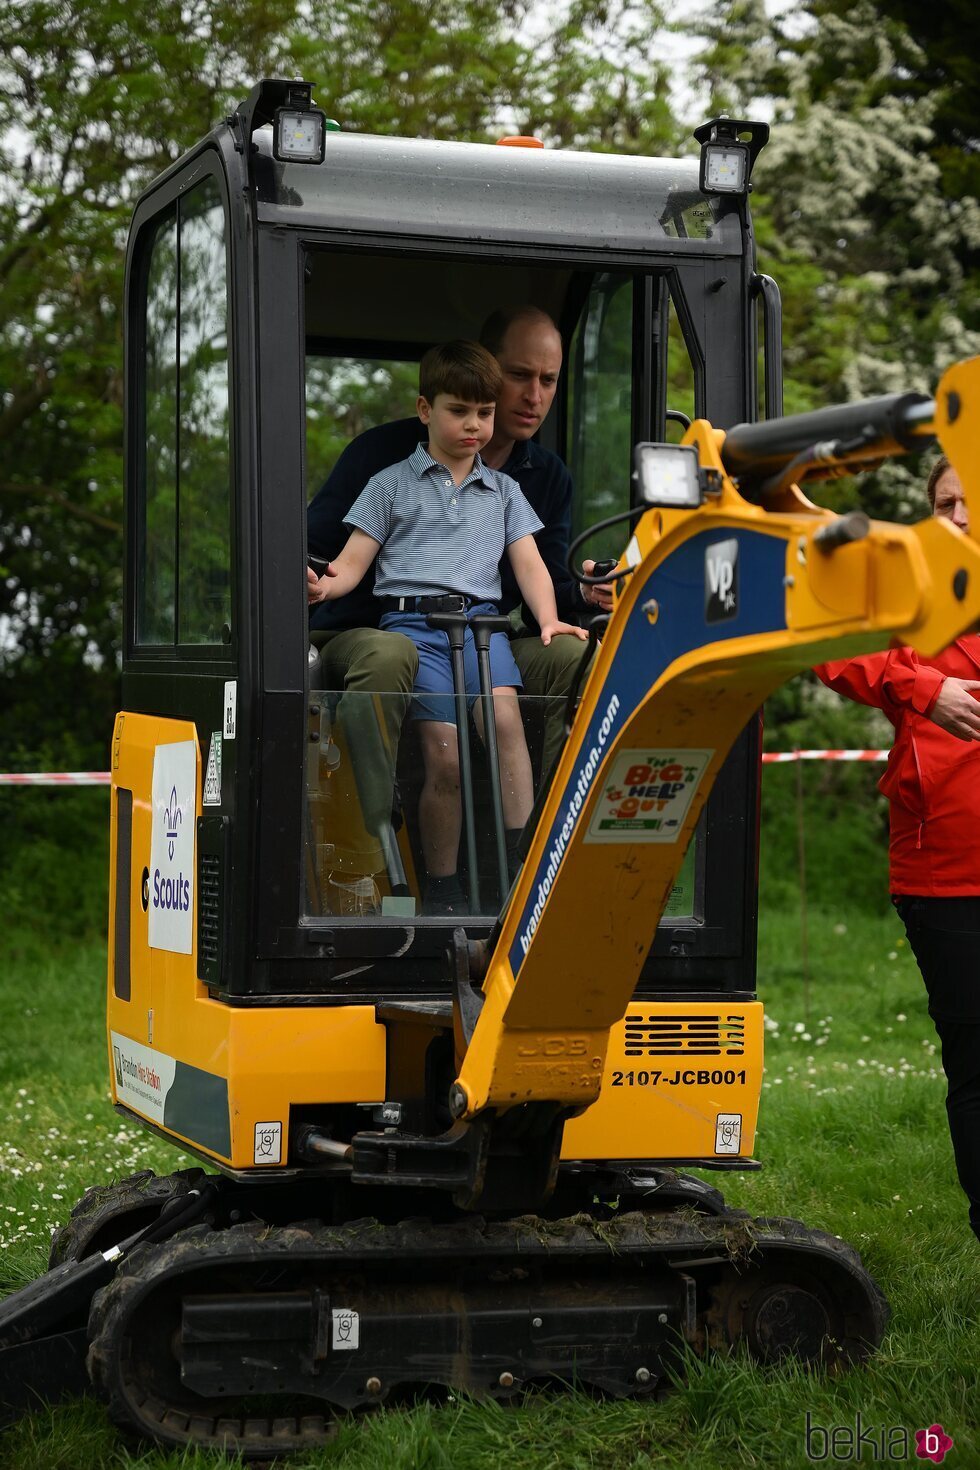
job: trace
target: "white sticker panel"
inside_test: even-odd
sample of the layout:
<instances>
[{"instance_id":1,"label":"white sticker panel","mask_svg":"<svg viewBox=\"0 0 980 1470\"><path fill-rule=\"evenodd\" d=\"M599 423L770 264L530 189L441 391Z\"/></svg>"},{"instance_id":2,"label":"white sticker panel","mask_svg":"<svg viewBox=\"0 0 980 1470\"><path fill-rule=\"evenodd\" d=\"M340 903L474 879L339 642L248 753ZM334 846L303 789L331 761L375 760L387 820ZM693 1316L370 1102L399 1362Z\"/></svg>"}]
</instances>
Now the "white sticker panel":
<instances>
[{"instance_id":1,"label":"white sticker panel","mask_svg":"<svg viewBox=\"0 0 980 1470\"><path fill-rule=\"evenodd\" d=\"M592 843L673 843L678 840L691 802L714 751L673 748L652 750L647 747L618 751L606 774L585 840Z\"/></svg>"},{"instance_id":2,"label":"white sticker panel","mask_svg":"<svg viewBox=\"0 0 980 1470\"><path fill-rule=\"evenodd\" d=\"M282 1148L282 1122L278 1121L256 1122L254 1129L254 1151L253 1160L256 1165L281 1164Z\"/></svg>"},{"instance_id":3,"label":"white sticker panel","mask_svg":"<svg viewBox=\"0 0 980 1470\"><path fill-rule=\"evenodd\" d=\"M222 756L222 736L220 730L211 734L202 798L202 806L219 806L221 802Z\"/></svg>"},{"instance_id":4,"label":"white sticker panel","mask_svg":"<svg viewBox=\"0 0 980 1470\"><path fill-rule=\"evenodd\" d=\"M158 1124L163 1125L166 1099L174 1080L177 1065L175 1059L113 1031L110 1034L117 1100Z\"/></svg>"},{"instance_id":5,"label":"white sticker panel","mask_svg":"<svg viewBox=\"0 0 980 1470\"><path fill-rule=\"evenodd\" d=\"M230 740L235 738L236 734L237 702L237 681L225 681L224 686L224 713L222 734L224 738Z\"/></svg>"},{"instance_id":6,"label":"white sticker panel","mask_svg":"<svg viewBox=\"0 0 980 1470\"><path fill-rule=\"evenodd\" d=\"M742 1115L733 1113L718 1113L716 1117L716 1131L715 1154L725 1154L738 1155L741 1150Z\"/></svg>"},{"instance_id":7,"label":"white sticker panel","mask_svg":"<svg viewBox=\"0 0 980 1470\"><path fill-rule=\"evenodd\" d=\"M351 1308L332 1309L332 1346L334 1351L355 1350L359 1348L359 1313Z\"/></svg>"},{"instance_id":8,"label":"white sticker panel","mask_svg":"<svg viewBox=\"0 0 980 1470\"><path fill-rule=\"evenodd\" d=\"M155 747L152 786L152 816L149 889L148 941L151 948L185 954L192 954L195 866L197 744L193 740Z\"/></svg>"}]
</instances>

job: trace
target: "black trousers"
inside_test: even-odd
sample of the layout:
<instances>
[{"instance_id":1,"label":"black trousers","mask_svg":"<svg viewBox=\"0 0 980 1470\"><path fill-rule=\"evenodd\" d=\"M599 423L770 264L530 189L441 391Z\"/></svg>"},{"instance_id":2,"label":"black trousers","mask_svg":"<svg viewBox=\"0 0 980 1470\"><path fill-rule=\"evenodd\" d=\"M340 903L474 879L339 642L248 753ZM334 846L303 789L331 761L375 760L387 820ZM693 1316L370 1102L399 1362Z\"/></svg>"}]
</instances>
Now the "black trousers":
<instances>
[{"instance_id":1,"label":"black trousers","mask_svg":"<svg viewBox=\"0 0 980 1470\"><path fill-rule=\"evenodd\" d=\"M943 1068L948 1081L947 1114L959 1181L969 1201L970 1224L980 1240L980 897L944 898L898 896L892 899L902 920L928 992L929 1012L940 1038Z\"/></svg>"}]
</instances>

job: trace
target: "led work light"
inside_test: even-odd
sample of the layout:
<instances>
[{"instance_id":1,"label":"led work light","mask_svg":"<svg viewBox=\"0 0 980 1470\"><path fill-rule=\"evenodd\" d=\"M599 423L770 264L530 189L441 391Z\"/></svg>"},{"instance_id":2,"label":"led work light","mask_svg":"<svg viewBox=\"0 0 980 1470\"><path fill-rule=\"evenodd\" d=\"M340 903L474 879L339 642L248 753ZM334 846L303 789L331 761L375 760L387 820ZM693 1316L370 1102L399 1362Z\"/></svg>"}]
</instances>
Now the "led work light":
<instances>
[{"instance_id":1,"label":"led work light","mask_svg":"<svg viewBox=\"0 0 980 1470\"><path fill-rule=\"evenodd\" d=\"M644 442L636 445L634 452L634 477L637 481L641 500L647 505L681 509L696 508L701 504L702 496L697 449L692 445L673 445L662 443Z\"/></svg>"},{"instance_id":2,"label":"led work light","mask_svg":"<svg viewBox=\"0 0 980 1470\"><path fill-rule=\"evenodd\" d=\"M701 154L699 187L703 193L745 196L749 191L752 166L758 153L768 140L769 129L767 124L721 116L695 129L694 137L701 145Z\"/></svg>"},{"instance_id":3,"label":"led work light","mask_svg":"<svg viewBox=\"0 0 980 1470\"><path fill-rule=\"evenodd\" d=\"M321 163L325 155L326 118L322 110L312 107L301 109L292 107L279 107L274 114L274 156L281 161Z\"/></svg>"}]
</instances>

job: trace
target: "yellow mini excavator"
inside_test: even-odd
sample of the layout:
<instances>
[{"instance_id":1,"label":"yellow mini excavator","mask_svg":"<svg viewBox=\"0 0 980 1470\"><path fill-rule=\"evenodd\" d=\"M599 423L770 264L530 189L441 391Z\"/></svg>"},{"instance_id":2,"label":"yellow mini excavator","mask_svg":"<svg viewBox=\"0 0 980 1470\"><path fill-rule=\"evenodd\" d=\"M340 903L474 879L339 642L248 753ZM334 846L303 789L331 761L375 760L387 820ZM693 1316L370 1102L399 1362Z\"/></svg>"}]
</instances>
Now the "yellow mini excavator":
<instances>
[{"instance_id":1,"label":"yellow mini excavator","mask_svg":"<svg viewBox=\"0 0 980 1470\"><path fill-rule=\"evenodd\" d=\"M126 585L122 702L113 737L107 1054L115 1109L202 1161L165 1178L145 1174L88 1192L54 1241L49 1272L0 1306L0 1401L13 1413L40 1396L95 1389L120 1423L169 1445L220 1445L263 1457L319 1444L334 1413L438 1389L509 1400L532 1384L580 1384L613 1395L652 1396L679 1351L743 1344L763 1362L791 1353L829 1368L873 1353L887 1321L885 1301L848 1244L789 1219L752 1220L686 1168L751 1170L763 1065L763 1013L754 992L760 705L783 680L821 661L902 641L933 654L980 617L980 547L945 520L901 527L819 509L798 486L941 442L961 473L973 525L980 525L980 477L968 427L980 421L980 360L951 368L933 399L911 392L793 417L781 416L778 291L756 271L747 189L766 126L720 118L698 130L701 160L656 160L351 135L329 126L305 83L271 80L154 184L134 211L126 283ZM521 700L539 791L514 883L502 851L496 762L474 743L463 768L468 914L449 918L421 911L417 752L403 692L331 687L327 635L308 636L304 563L308 507L344 438L390 408L431 340L475 336L489 308L529 302L549 312L563 333L567 367L540 442L566 460L576 489L561 532L574 585L579 547L609 559L614 609L592 626L577 680ZM668 401L668 385L688 383L693 422Z\"/></svg>"}]
</instances>

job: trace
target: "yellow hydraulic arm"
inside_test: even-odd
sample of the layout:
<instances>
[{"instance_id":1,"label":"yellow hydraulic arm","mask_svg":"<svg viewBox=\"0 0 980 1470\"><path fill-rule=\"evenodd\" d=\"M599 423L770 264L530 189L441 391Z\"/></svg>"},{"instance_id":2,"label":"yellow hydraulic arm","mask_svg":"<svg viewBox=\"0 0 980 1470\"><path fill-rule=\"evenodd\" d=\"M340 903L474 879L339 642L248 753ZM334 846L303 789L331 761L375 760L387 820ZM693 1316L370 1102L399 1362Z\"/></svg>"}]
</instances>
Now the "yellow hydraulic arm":
<instances>
[{"instance_id":1,"label":"yellow hydraulic arm","mask_svg":"<svg viewBox=\"0 0 980 1470\"><path fill-rule=\"evenodd\" d=\"M649 509L638 522L626 559L630 564L527 856L490 955L483 985L484 1000L452 1090L451 1106L460 1120L547 1100L566 1110L587 1107L599 1093L610 1028L624 1016L659 918L711 787L736 737L773 689L797 672L828 660L906 643L928 655L939 651L980 618L980 545L945 520L931 518L911 527L871 521L838 540L839 517L808 502L795 486L772 485L763 505L747 500L724 467L724 433L699 420L688 430L712 489L694 510ZM955 366L943 378L935 402L918 413L912 434L940 441L961 476L972 528L980 528L980 357ZM871 444L867 433L862 447L836 445L840 457L824 455L828 466L904 452L900 444Z\"/></svg>"}]
</instances>

